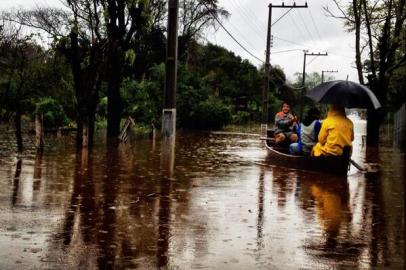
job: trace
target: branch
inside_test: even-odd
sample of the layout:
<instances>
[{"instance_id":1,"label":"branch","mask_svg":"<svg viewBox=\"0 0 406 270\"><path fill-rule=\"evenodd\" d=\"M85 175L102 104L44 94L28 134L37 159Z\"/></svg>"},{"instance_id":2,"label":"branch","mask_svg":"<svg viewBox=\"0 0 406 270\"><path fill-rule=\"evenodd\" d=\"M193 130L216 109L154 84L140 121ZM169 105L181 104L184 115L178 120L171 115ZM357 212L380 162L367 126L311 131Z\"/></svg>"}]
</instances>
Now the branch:
<instances>
[{"instance_id":1,"label":"branch","mask_svg":"<svg viewBox=\"0 0 406 270\"><path fill-rule=\"evenodd\" d=\"M328 6L324 6L323 9L327 14L325 15L327 16L338 19L346 20L352 23L355 23L354 20L351 19L343 9L340 4L339 4L337 0L333 0L334 3L342 15L340 16L335 14L330 10Z\"/></svg>"},{"instance_id":2,"label":"branch","mask_svg":"<svg viewBox=\"0 0 406 270\"><path fill-rule=\"evenodd\" d=\"M392 74L395 70L405 65L406 65L406 54L404 54L398 62L398 63L395 64L388 68L387 71L388 74Z\"/></svg>"}]
</instances>

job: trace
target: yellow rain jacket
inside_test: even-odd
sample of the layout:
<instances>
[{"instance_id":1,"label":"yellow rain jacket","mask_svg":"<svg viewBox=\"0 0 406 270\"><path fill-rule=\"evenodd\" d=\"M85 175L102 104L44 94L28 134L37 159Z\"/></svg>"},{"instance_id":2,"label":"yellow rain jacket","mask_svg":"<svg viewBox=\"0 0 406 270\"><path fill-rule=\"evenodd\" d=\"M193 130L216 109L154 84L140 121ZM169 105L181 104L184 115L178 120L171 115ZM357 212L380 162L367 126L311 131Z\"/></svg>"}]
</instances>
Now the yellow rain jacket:
<instances>
[{"instance_id":1,"label":"yellow rain jacket","mask_svg":"<svg viewBox=\"0 0 406 270\"><path fill-rule=\"evenodd\" d=\"M352 146L352 142L354 139L353 125L352 121L347 118L344 110L342 110L332 107L329 112L327 117L322 123L321 129L318 136L318 143L313 147L312 156L335 156L342 155L344 146Z\"/></svg>"}]
</instances>

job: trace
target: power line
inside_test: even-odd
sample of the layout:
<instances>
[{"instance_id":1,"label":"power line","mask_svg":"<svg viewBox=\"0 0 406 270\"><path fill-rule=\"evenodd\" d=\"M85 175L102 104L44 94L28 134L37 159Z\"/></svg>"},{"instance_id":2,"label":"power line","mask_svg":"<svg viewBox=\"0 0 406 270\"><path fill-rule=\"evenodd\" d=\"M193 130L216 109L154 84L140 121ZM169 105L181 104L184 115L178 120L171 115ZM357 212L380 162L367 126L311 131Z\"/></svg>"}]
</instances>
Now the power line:
<instances>
[{"instance_id":1,"label":"power line","mask_svg":"<svg viewBox=\"0 0 406 270\"><path fill-rule=\"evenodd\" d=\"M254 11L253 12L249 5L245 5L247 6L244 6L244 10L250 15L250 18L256 18L258 17L258 13L257 15ZM266 25L259 23L259 20L255 20L249 19L251 20L258 26L261 31L262 32L266 33L267 29L266 30ZM235 0L239 3L241 2L239 0Z\"/></svg>"},{"instance_id":2,"label":"power line","mask_svg":"<svg viewBox=\"0 0 406 270\"><path fill-rule=\"evenodd\" d=\"M292 15L293 14L289 14L288 13L289 17L296 28L298 32L299 33L303 40L305 40L305 36L304 38L303 34L301 30L294 19Z\"/></svg>"},{"instance_id":3,"label":"power line","mask_svg":"<svg viewBox=\"0 0 406 270\"><path fill-rule=\"evenodd\" d=\"M261 38L262 41L263 39L263 33L266 33L266 29L262 28L261 27L261 26L257 24L256 20L251 19L255 17L255 16L250 15L246 9L241 6L239 1L237 1L231 0L231 4L240 10L242 15L246 18L247 25L254 26L253 28L252 26L253 31L255 27L255 31Z\"/></svg>"},{"instance_id":4,"label":"power line","mask_svg":"<svg viewBox=\"0 0 406 270\"><path fill-rule=\"evenodd\" d=\"M308 9L313 25L316 30L316 32L320 40L322 39L316 23L315 22L314 17L313 17L311 12L310 9Z\"/></svg>"},{"instance_id":5,"label":"power line","mask_svg":"<svg viewBox=\"0 0 406 270\"><path fill-rule=\"evenodd\" d=\"M288 50L276 51L272 52L272 54L276 54L288 52L297 51L302 51L302 49L290 49Z\"/></svg>"},{"instance_id":6,"label":"power line","mask_svg":"<svg viewBox=\"0 0 406 270\"><path fill-rule=\"evenodd\" d=\"M299 13L299 16L303 23L303 25L305 29L309 35L309 36L313 42L315 41L312 34L311 33L308 28L303 17L301 13Z\"/></svg>"},{"instance_id":7,"label":"power line","mask_svg":"<svg viewBox=\"0 0 406 270\"><path fill-rule=\"evenodd\" d=\"M265 62L253 54L240 43L225 27L217 17L207 6L204 2L201 2L209 11L212 16L226 32L243 50L256 59L262 63L264 63ZM295 87L286 83L286 79L282 78L279 74L273 74L282 81L285 82L280 86L286 86L292 89L297 90L303 89L303 85L302 87ZM276 52L274 53L281 53L285 52L301 50L299 49L291 49L293 50L288 50Z\"/></svg>"},{"instance_id":8,"label":"power line","mask_svg":"<svg viewBox=\"0 0 406 270\"><path fill-rule=\"evenodd\" d=\"M315 57L310 61L305 65L308 66L314 61L317 59L317 56Z\"/></svg>"},{"instance_id":9,"label":"power line","mask_svg":"<svg viewBox=\"0 0 406 270\"><path fill-rule=\"evenodd\" d=\"M296 42L285 39L277 36L273 35L273 37L282 41L296 45L301 46L305 48L310 48L310 47Z\"/></svg>"},{"instance_id":10,"label":"power line","mask_svg":"<svg viewBox=\"0 0 406 270\"><path fill-rule=\"evenodd\" d=\"M230 37L246 52L253 57L262 63L264 63L264 61L259 58L252 53L241 44L232 34L228 31L217 17L209 8L204 1L201 1L201 2L206 8L210 13L212 16L219 24Z\"/></svg>"},{"instance_id":11,"label":"power line","mask_svg":"<svg viewBox=\"0 0 406 270\"><path fill-rule=\"evenodd\" d=\"M282 15L273 23L272 24L271 26L273 26L278 22L285 16L293 9L293 7L288 10Z\"/></svg>"},{"instance_id":12,"label":"power line","mask_svg":"<svg viewBox=\"0 0 406 270\"><path fill-rule=\"evenodd\" d=\"M229 21L225 22L230 25L233 29L236 32L242 37L245 35L236 27ZM251 41L244 39L243 39L245 43L249 45L252 49L255 49L256 46L251 43Z\"/></svg>"},{"instance_id":13,"label":"power line","mask_svg":"<svg viewBox=\"0 0 406 270\"><path fill-rule=\"evenodd\" d=\"M260 28L255 24L251 24L251 22L255 22L255 20L252 20L249 15L245 12L243 8L233 0L230 1L232 2L230 2L237 12L238 10L240 15L242 15L241 17L245 22L246 25L250 27L259 38L261 41L262 43L263 39L263 35L259 32L262 32Z\"/></svg>"},{"instance_id":14,"label":"power line","mask_svg":"<svg viewBox=\"0 0 406 270\"><path fill-rule=\"evenodd\" d=\"M278 36L273 35L274 38L291 44L303 47L304 48L311 48L311 47L306 45L289 40L282 38ZM353 57L336 53L329 50L328 53L331 55L333 55L347 58L351 59L355 58ZM317 48L314 49L321 50L323 49Z\"/></svg>"},{"instance_id":15,"label":"power line","mask_svg":"<svg viewBox=\"0 0 406 270\"><path fill-rule=\"evenodd\" d=\"M330 54L333 55L347 58L352 59L354 59L354 57L344 55L338 54L333 52L333 53L329 51Z\"/></svg>"}]
</instances>

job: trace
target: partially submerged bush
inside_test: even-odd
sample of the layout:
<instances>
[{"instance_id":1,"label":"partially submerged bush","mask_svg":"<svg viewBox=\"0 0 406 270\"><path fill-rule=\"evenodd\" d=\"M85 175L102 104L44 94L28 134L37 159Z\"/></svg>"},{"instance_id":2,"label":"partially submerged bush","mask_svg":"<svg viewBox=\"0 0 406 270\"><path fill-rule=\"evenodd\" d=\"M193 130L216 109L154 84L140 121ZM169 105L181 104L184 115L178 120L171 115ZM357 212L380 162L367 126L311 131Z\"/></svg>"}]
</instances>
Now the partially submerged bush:
<instances>
[{"instance_id":1,"label":"partially submerged bush","mask_svg":"<svg viewBox=\"0 0 406 270\"><path fill-rule=\"evenodd\" d=\"M198 104L196 108L192 117L194 123L196 128L202 128L217 129L222 127L227 124L231 122L231 115L229 107L219 100L213 98L209 98L209 99Z\"/></svg>"},{"instance_id":2,"label":"partially submerged bush","mask_svg":"<svg viewBox=\"0 0 406 270\"><path fill-rule=\"evenodd\" d=\"M49 128L59 127L68 124L68 119L64 111L62 106L54 99L50 97L45 97L40 100L40 101L36 103L36 108L34 112L35 114L38 113L42 113L43 115L44 123L44 127Z\"/></svg>"}]
</instances>

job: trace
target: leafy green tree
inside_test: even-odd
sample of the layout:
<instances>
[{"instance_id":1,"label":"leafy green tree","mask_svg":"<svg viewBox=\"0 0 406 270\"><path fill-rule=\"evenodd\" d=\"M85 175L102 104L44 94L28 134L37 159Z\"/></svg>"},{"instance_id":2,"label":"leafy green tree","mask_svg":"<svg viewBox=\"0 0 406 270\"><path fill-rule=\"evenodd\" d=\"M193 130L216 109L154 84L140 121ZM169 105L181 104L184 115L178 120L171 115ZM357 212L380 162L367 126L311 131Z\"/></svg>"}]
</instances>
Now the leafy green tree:
<instances>
[{"instance_id":1,"label":"leafy green tree","mask_svg":"<svg viewBox=\"0 0 406 270\"><path fill-rule=\"evenodd\" d=\"M17 147L19 152L23 151L23 146L21 126L21 116L33 109L33 100L38 93L34 90L40 69L41 64L44 63L46 58L41 47L37 45L32 35L25 35L20 27L16 27L13 23L2 24L2 38L0 41L0 59L2 72L0 76L0 102L6 113L9 112L14 112L14 120L16 133Z\"/></svg>"}]
</instances>

